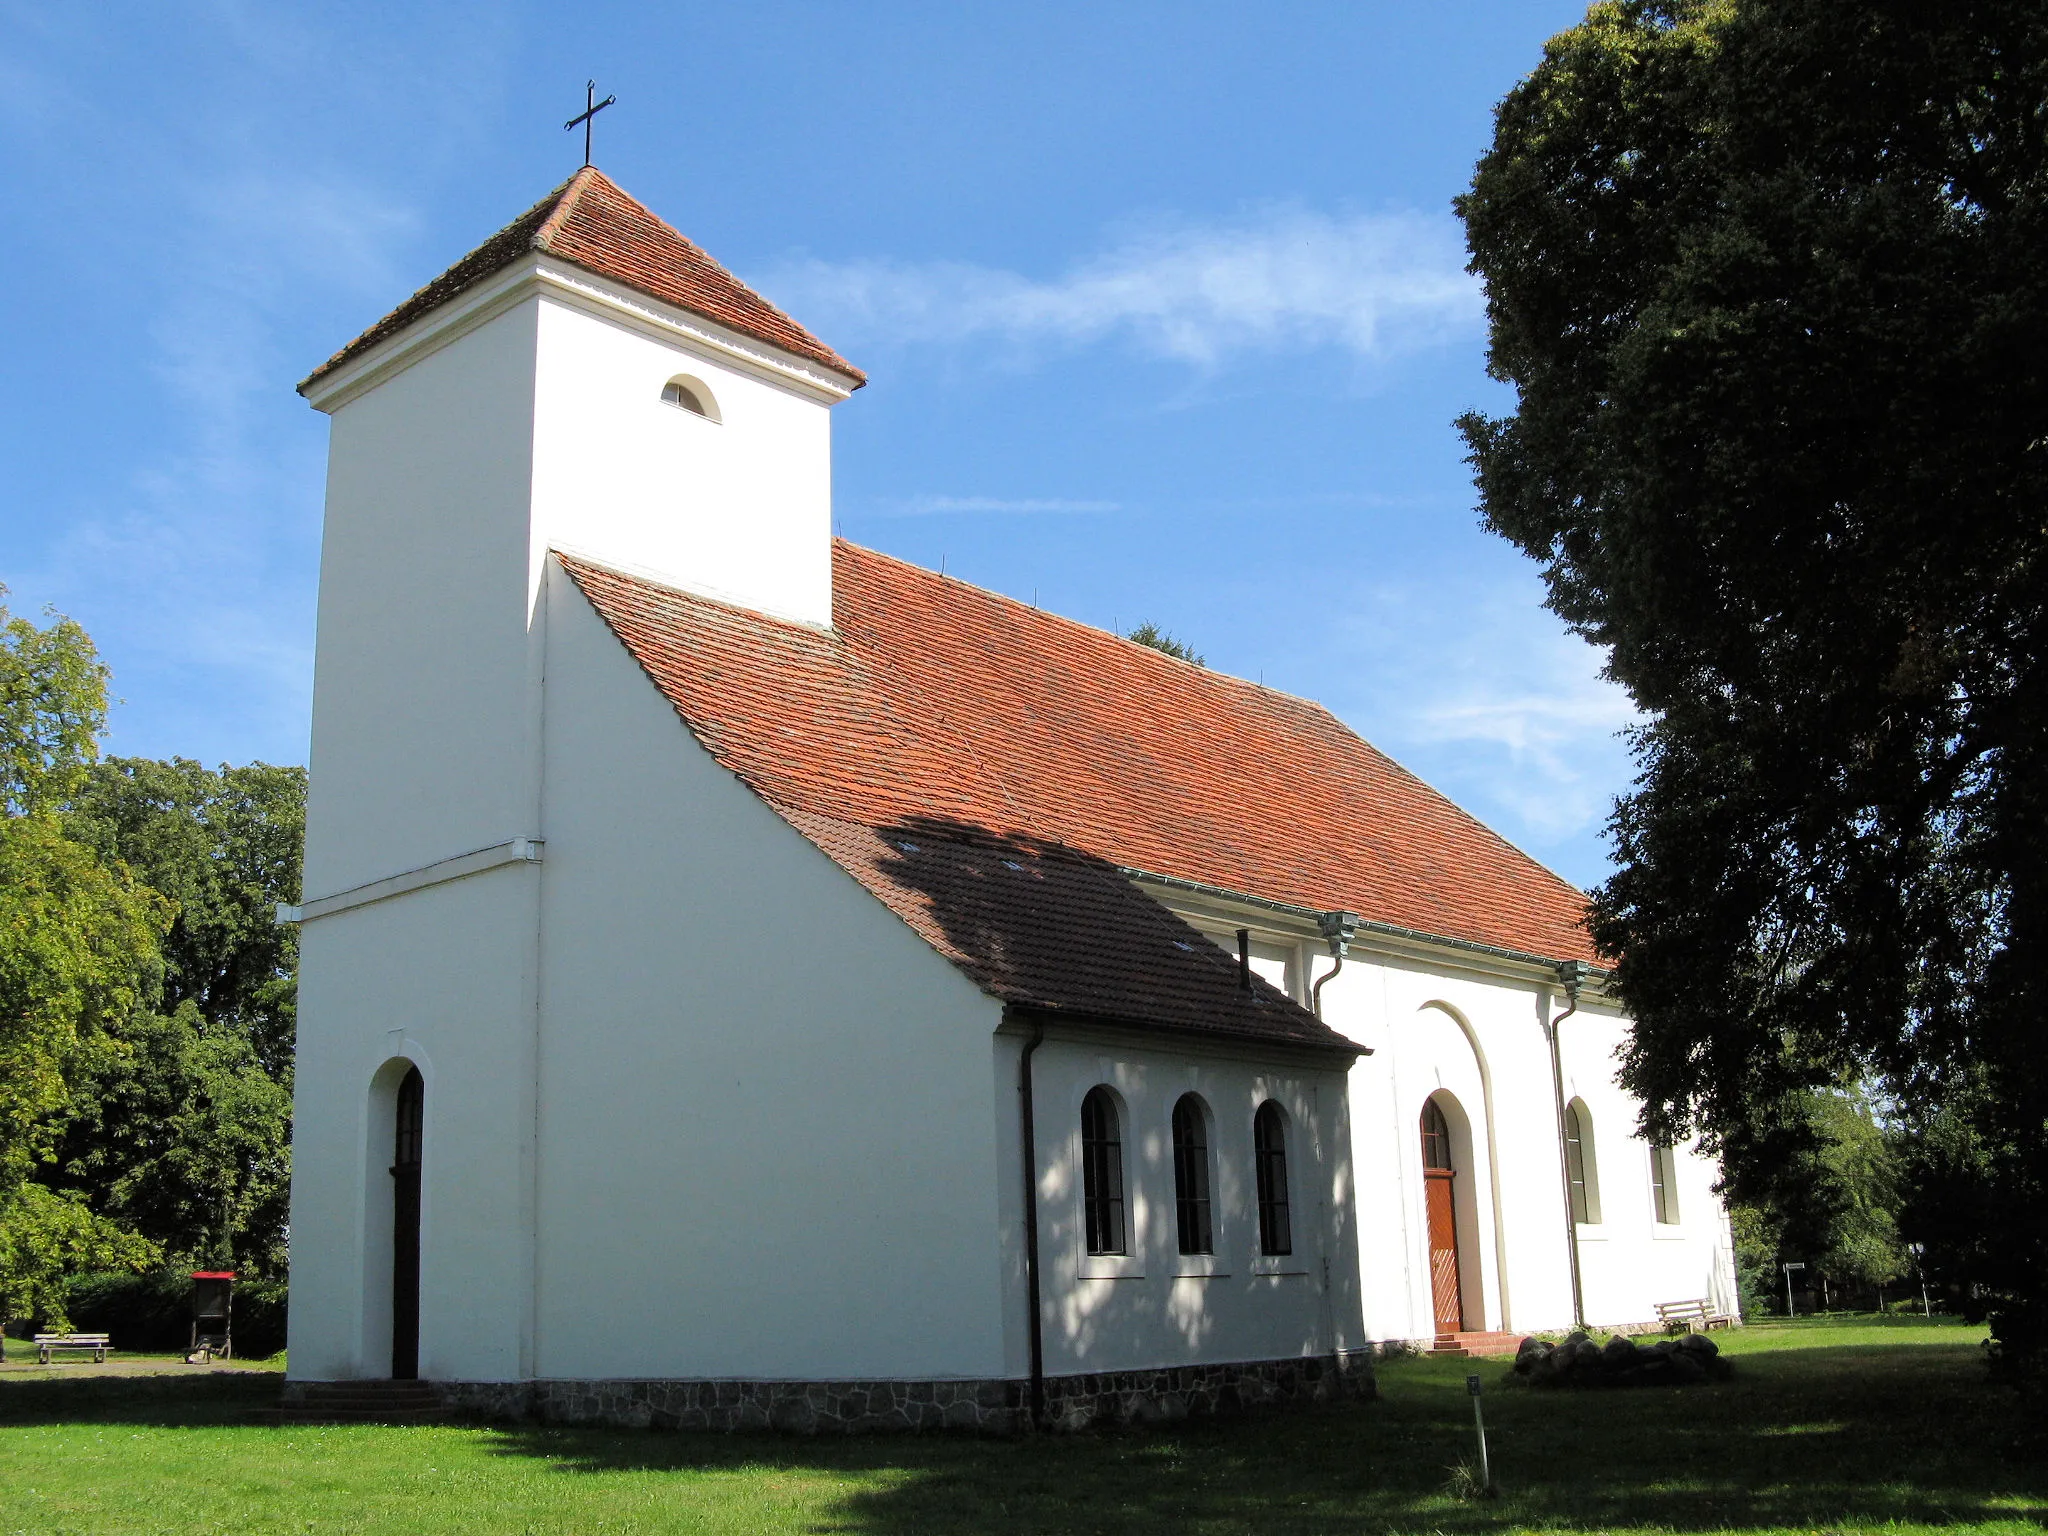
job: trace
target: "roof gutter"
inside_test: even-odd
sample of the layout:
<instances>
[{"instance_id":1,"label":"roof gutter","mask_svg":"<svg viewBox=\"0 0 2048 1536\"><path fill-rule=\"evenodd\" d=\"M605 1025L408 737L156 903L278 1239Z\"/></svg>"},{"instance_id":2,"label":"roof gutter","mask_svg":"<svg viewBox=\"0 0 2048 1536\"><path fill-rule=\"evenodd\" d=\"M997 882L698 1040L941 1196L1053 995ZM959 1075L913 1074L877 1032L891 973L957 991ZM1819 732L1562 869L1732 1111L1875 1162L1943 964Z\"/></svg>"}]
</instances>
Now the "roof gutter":
<instances>
[{"instance_id":1,"label":"roof gutter","mask_svg":"<svg viewBox=\"0 0 2048 1536\"><path fill-rule=\"evenodd\" d=\"M1581 961L1560 962L1555 957L1354 917L1353 935L1375 935L1426 946L1442 948L1518 963L1554 973L1561 963L1582 965L1585 980L1596 985L1609 974L1605 969ZM1197 881L1119 865L1118 872L1131 881L1194 893L1274 912L1320 927L1324 918L1341 915Z\"/></svg>"}]
</instances>

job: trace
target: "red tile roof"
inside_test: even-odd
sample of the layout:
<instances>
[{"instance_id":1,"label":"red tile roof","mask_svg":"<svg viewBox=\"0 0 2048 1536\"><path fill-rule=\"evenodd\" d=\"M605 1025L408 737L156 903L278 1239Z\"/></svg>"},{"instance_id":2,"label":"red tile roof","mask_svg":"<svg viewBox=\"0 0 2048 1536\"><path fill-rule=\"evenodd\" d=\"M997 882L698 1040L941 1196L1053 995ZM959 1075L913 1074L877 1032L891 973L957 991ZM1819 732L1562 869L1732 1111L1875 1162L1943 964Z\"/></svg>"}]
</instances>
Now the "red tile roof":
<instances>
[{"instance_id":1,"label":"red tile roof","mask_svg":"<svg viewBox=\"0 0 2048 1536\"><path fill-rule=\"evenodd\" d=\"M1234 962L1205 944L1182 950L1191 933L1116 871L1126 866L1319 910L1338 909L1424 933L1560 959L1598 960L1583 926L1584 896L1370 746L1320 706L1205 669L845 542L834 541L834 632L828 634L560 556L581 589L712 754L995 996L1181 1027L1269 1033L1279 1017L1304 1040L1326 1037L1322 1027L1261 983L1259 1020L1231 1022L1217 989L1236 997Z\"/></svg>"},{"instance_id":2,"label":"red tile roof","mask_svg":"<svg viewBox=\"0 0 2048 1536\"><path fill-rule=\"evenodd\" d=\"M842 374L859 387L866 375L734 277L698 247L592 167L587 166L343 348L299 385L300 390L525 255L539 253L570 263Z\"/></svg>"}]
</instances>

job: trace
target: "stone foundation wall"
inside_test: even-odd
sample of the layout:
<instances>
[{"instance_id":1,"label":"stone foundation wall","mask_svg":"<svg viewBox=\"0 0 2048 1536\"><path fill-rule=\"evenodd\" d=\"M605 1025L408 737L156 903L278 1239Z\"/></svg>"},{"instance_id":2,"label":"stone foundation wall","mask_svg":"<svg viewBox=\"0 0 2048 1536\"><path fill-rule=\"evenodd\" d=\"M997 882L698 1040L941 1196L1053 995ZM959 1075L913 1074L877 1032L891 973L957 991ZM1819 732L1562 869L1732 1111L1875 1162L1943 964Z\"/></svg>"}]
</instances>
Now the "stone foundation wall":
<instances>
[{"instance_id":1,"label":"stone foundation wall","mask_svg":"<svg viewBox=\"0 0 2048 1536\"><path fill-rule=\"evenodd\" d=\"M559 1380L507 1383L434 1381L441 1403L451 1411L485 1418L555 1424L712 1431L775 1430L808 1435L943 1431L1009 1435L1029 1431L1029 1380L984 1379L941 1381ZM1202 1365L1046 1378L1046 1427L1070 1432L1104 1424L1144 1424L1375 1396L1372 1354L1362 1351L1338 1356Z\"/></svg>"}]
</instances>

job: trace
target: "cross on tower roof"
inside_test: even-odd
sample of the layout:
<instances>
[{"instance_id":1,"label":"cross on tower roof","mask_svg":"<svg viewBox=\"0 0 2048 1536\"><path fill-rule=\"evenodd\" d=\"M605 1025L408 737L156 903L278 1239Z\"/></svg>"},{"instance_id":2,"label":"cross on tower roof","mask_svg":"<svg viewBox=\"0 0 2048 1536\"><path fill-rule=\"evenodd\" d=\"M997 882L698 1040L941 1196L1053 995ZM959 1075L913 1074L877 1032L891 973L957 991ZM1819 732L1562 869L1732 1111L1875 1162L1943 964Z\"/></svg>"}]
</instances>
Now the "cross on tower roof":
<instances>
[{"instance_id":1,"label":"cross on tower roof","mask_svg":"<svg viewBox=\"0 0 2048 1536\"><path fill-rule=\"evenodd\" d=\"M617 98L610 94L601 102L594 98L594 80L587 81L585 112L569 120L565 125L565 131L570 131L580 124L585 128L585 150L583 163L586 167L592 165L592 122L596 113L614 104Z\"/></svg>"}]
</instances>

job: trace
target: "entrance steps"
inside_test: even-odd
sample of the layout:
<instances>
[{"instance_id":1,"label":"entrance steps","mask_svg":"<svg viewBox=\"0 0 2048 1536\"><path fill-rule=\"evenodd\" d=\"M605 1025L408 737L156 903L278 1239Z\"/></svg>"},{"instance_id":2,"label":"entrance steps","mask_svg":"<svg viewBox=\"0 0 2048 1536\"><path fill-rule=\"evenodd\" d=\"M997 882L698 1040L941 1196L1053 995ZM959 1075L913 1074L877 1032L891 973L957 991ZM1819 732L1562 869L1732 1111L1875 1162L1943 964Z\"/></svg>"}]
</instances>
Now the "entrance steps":
<instances>
[{"instance_id":1,"label":"entrance steps","mask_svg":"<svg viewBox=\"0 0 2048 1536\"><path fill-rule=\"evenodd\" d=\"M1491 1331L1469 1331L1437 1334L1432 1348L1426 1352L1431 1357L1449 1356L1480 1357L1514 1355L1523 1335L1515 1332Z\"/></svg>"},{"instance_id":2,"label":"entrance steps","mask_svg":"<svg viewBox=\"0 0 2048 1536\"><path fill-rule=\"evenodd\" d=\"M357 1423L400 1424L441 1422L449 1418L431 1382L393 1379L368 1379L340 1381L288 1383L282 1404L265 1416L275 1424L334 1424Z\"/></svg>"}]
</instances>

